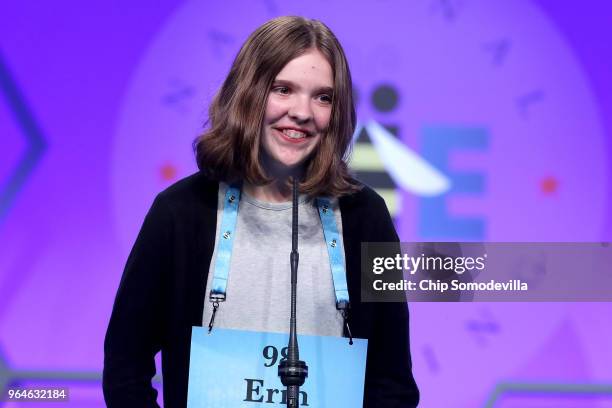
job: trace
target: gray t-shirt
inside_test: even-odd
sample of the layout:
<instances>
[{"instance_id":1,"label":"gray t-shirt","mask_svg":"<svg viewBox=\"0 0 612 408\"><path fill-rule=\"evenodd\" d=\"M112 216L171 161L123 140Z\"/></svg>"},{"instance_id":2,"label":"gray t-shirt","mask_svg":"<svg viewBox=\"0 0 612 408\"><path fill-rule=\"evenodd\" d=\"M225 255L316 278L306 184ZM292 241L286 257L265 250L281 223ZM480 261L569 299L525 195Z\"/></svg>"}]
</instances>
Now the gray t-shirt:
<instances>
[{"instance_id":1,"label":"gray t-shirt","mask_svg":"<svg viewBox=\"0 0 612 408\"><path fill-rule=\"evenodd\" d=\"M221 303L216 315L214 327L258 331L288 333L290 310L290 267L292 203L266 203L249 196L242 191L240 200L228 280L226 301ZM321 223L315 203L300 195L298 218L299 222L298 249L299 253L297 309L297 329L299 334L342 336L343 318L335 306L335 296L329 260ZM208 327L212 311L209 294L214 271L217 249L215 245L208 276L203 318L203 326ZM222 212L227 185L220 182L218 203L216 242L218 242ZM339 231L342 237L340 212L335 199L334 212Z\"/></svg>"}]
</instances>

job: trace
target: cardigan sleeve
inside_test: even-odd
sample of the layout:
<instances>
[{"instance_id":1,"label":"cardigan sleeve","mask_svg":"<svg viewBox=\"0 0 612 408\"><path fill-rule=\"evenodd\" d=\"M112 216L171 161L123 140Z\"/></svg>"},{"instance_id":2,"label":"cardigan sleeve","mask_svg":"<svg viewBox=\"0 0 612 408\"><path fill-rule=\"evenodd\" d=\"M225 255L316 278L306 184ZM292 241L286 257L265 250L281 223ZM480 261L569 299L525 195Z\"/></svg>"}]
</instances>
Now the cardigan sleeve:
<instances>
[{"instance_id":1,"label":"cardigan sleeve","mask_svg":"<svg viewBox=\"0 0 612 408\"><path fill-rule=\"evenodd\" d=\"M409 315L407 303L403 302L378 302L374 304L376 318L373 334L369 340L368 355L368 385L369 391L366 395L365 406L393 408L412 408L418 405L420 394L412 373L412 366L409 336ZM376 219L377 225L373 225L370 242L400 242L386 205L381 197L377 196L373 210L377 214Z\"/></svg>"},{"instance_id":2,"label":"cardigan sleeve","mask_svg":"<svg viewBox=\"0 0 612 408\"><path fill-rule=\"evenodd\" d=\"M158 408L157 391L152 387L151 380L155 373L154 355L160 351L164 324L164 311L163 276L171 264L171 213L159 195L154 202L146 217L126 263L116 296L104 343L103 393L107 407Z\"/></svg>"}]
</instances>

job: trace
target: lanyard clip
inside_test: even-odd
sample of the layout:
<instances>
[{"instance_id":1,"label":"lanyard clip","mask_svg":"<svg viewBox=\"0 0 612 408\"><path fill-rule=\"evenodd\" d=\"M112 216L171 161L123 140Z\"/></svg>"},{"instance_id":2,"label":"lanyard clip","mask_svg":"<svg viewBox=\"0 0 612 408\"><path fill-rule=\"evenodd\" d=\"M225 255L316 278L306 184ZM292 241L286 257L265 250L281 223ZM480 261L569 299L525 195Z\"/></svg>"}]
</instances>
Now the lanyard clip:
<instances>
[{"instance_id":1,"label":"lanyard clip","mask_svg":"<svg viewBox=\"0 0 612 408\"><path fill-rule=\"evenodd\" d=\"M209 297L209 301L213 303L213 309L210 321L208 327L208 334L210 334L213 328L216 313L219 307L219 302L224 302L226 297L224 293L211 290Z\"/></svg>"},{"instance_id":2,"label":"lanyard clip","mask_svg":"<svg viewBox=\"0 0 612 408\"><path fill-rule=\"evenodd\" d=\"M213 290L212 289L209 295L209 301L214 303L215 302L224 302L226 299L226 294L222 292L217 292Z\"/></svg>"},{"instance_id":3,"label":"lanyard clip","mask_svg":"<svg viewBox=\"0 0 612 408\"><path fill-rule=\"evenodd\" d=\"M350 302L344 300L341 301L337 302L336 307L340 312L343 318L343 324L346 330L346 332L349 338L349 345L353 345L353 338L349 323L349 316Z\"/></svg>"},{"instance_id":4,"label":"lanyard clip","mask_svg":"<svg viewBox=\"0 0 612 408\"><path fill-rule=\"evenodd\" d=\"M219 303L216 301L214 301L213 304L213 309L210 322L209 321L208 330L208 334L210 334L213 328L215 316L217 311L219 307Z\"/></svg>"}]
</instances>

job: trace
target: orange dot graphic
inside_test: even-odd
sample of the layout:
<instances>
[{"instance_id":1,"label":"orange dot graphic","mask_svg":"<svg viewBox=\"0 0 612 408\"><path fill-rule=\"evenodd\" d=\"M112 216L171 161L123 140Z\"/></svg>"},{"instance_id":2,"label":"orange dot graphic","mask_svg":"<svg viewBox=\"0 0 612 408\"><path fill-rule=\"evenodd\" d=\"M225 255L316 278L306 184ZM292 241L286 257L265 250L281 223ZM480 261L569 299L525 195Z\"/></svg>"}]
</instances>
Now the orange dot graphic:
<instances>
[{"instance_id":1,"label":"orange dot graphic","mask_svg":"<svg viewBox=\"0 0 612 408\"><path fill-rule=\"evenodd\" d=\"M177 168L172 164L167 163L161 166L160 171L161 178L165 181L171 181L175 179L177 175Z\"/></svg>"},{"instance_id":2,"label":"orange dot graphic","mask_svg":"<svg viewBox=\"0 0 612 408\"><path fill-rule=\"evenodd\" d=\"M558 182L556 178L550 176L543 179L540 184L541 189L543 193L549 195L555 193L558 189Z\"/></svg>"}]
</instances>

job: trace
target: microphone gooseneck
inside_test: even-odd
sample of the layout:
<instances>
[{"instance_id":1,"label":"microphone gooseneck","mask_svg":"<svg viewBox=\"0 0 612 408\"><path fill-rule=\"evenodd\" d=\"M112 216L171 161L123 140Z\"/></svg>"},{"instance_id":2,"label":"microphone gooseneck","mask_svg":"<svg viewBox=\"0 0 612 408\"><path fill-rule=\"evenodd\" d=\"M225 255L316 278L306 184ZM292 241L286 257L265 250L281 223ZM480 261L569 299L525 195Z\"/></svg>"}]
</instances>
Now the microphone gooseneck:
<instances>
[{"instance_id":1,"label":"microphone gooseneck","mask_svg":"<svg viewBox=\"0 0 612 408\"><path fill-rule=\"evenodd\" d=\"M305 362L299 359L299 349L296 331L296 309L297 287L297 272L299 260L299 254L297 249L298 243L298 181L297 177L293 177L293 197L292 220L292 249L290 255L291 279L291 302L290 329L288 347L287 358L279 363L278 370L278 374L283 385L287 387L287 397L286 402L288 408L297 408L299 403L299 387L303 385L308 374L308 368Z\"/></svg>"}]
</instances>

